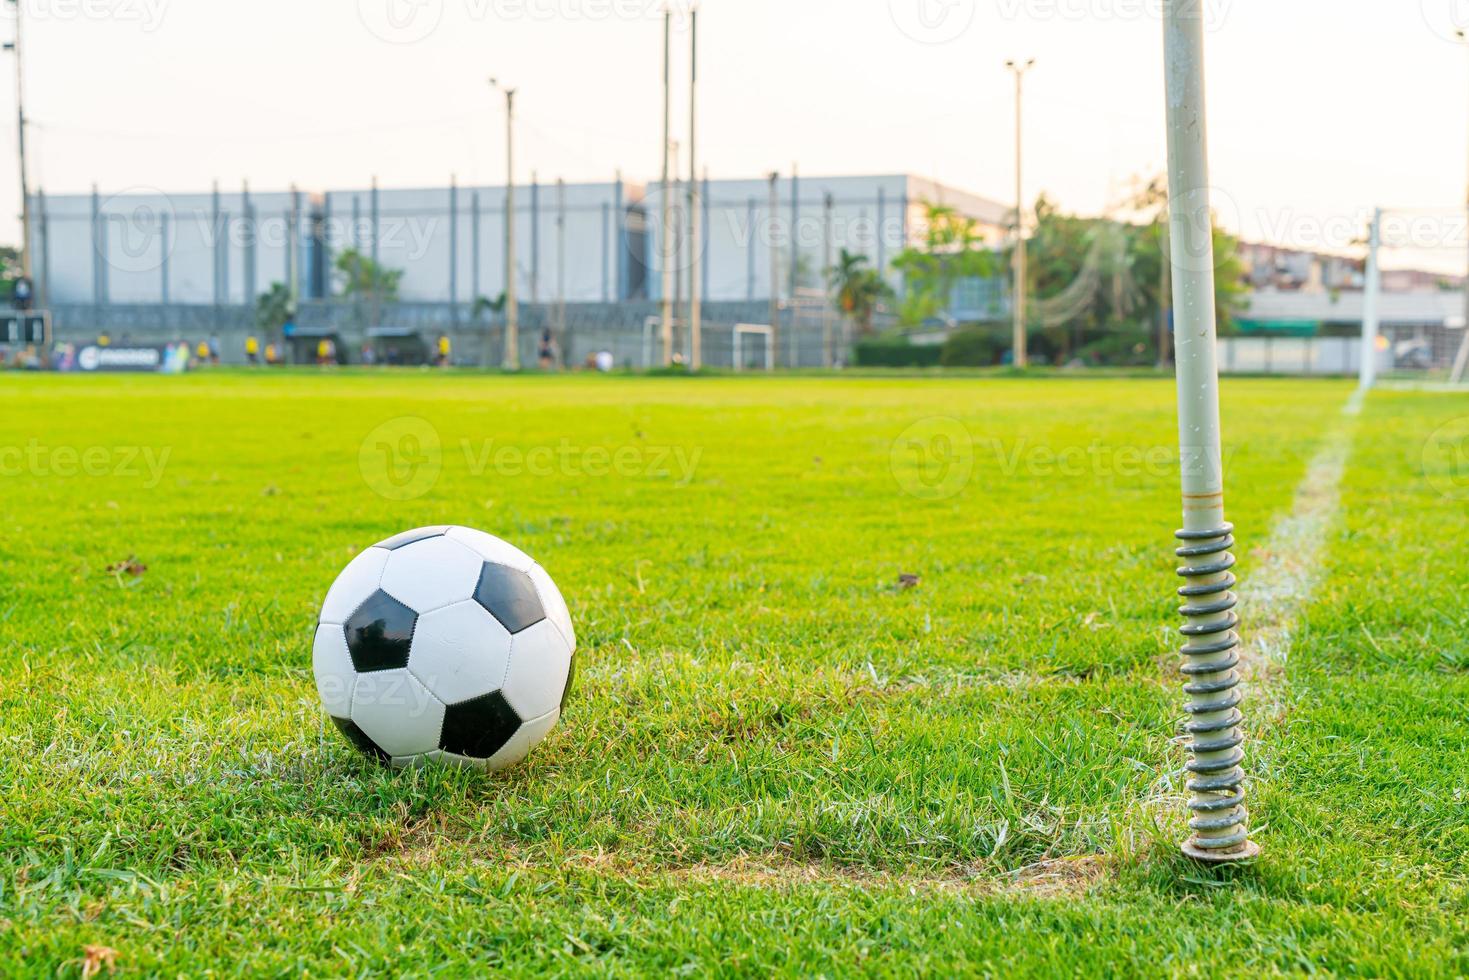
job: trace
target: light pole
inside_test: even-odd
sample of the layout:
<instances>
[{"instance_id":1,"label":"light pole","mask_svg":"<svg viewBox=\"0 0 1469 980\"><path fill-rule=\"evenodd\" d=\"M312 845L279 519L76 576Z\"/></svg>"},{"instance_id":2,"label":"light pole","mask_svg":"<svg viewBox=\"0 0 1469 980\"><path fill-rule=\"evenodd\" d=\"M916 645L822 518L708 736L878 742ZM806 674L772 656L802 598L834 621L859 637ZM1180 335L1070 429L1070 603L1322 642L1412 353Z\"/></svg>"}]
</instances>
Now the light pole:
<instances>
[{"instance_id":1,"label":"light pole","mask_svg":"<svg viewBox=\"0 0 1469 980\"><path fill-rule=\"evenodd\" d=\"M662 268L661 307L660 311L663 363L665 367L672 365L673 345L672 323L674 280L673 258L671 252L673 233L671 224L672 216L670 205L671 188L670 181L671 117L671 46L672 8L664 8L663 74L664 90L661 195L661 218L662 244L660 253Z\"/></svg>"},{"instance_id":2,"label":"light pole","mask_svg":"<svg viewBox=\"0 0 1469 980\"><path fill-rule=\"evenodd\" d=\"M700 280L701 216L696 136L697 108L697 5L689 10L690 26L690 106L689 129L689 184L687 197L689 210L690 244L690 295L688 316L690 347L690 370L697 371L701 366L701 284Z\"/></svg>"},{"instance_id":3,"label":"light pole","mask_svg":"<svg viewBox=\"0 0 1469 980\"><path fill-rule=\"evenodd\" d=\"M15 9L14 33L12 41L5 44L5 50L12 52L15 60L19 169L22 203L22 241L21 245L22 275L28 280L32 278L31 211L27 172L26 135L26 120L24 111L22 49L21 45L23 4L20 0L10 0Z\"/></svg>"},{"instance_id":4,"label":"light pole","mask_svg":"<svg viewBox=\"0 0 1469 980\"><path fill-rule=\"evenodd\" d=\"M491 87L504 93L506 101L506 201L505 224L506 275L505 298L505 345L502 364L505 370L519 370L518 305L516 286L515 194L513 138L514 100L517 89L502 87L494 77L489 79Z\"/></svg>"},{"instance_id":5,"label":"light pole","mask_svg":"<svg viewBox=\"0 0 1469 980\"><path fill-rule=\"evenodd\" d=\"M1469 276L1465 276L1464 299L1465 333L1451 373L1451 382L1457 384L1462 381L1466 366L1469 362ZM1469 46L1469 33L1461 29L1455 32L1461 42ZM1466 207L1469 207L1469 185L1466 185Z\"/></svg>"},{"instance_id":6,"label":"light pole","mask_svg":"<svg viewBox=\"0 0 1469 980\"><path fill-rule=\"evenodd\" d=\"M772 171L769 175L769 215L766 234L770 263L770 276L769 315L771 331L771 351L770 358L772 368L778 363L779 349L778 343L781 326L779 275L780 277L780 261L775 238L779 205L778 192L779 171Z\"/></svg>"},{"instance_id":7,"label":"light pole","mask_svg":"<svg viewBox=\"0 0 1469 980\"><path fill-rule=\"evenodd\" d=\"M1031 58L1021 63L1010 59L1005 64L1015 77L1015 173L1016 187L1013 310L1013 345L1012 362L1017 367L1025 367L1028 362L1026 324L1026 244L1024 234L1024 206L1022 176L1022 102L1023 76L1036 62Z\"/></svg>"}]
</instances>

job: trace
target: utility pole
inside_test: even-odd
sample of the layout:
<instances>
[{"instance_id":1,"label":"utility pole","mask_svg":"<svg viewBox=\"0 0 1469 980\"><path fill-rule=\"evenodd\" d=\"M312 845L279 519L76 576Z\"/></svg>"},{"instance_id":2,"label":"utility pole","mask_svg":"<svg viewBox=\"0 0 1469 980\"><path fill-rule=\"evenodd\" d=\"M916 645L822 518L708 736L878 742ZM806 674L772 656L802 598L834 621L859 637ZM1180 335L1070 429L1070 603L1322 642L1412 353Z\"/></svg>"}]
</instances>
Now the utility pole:
<instances>
[{"instance_id":1,"label":"utility pole","mask_svg":"<svg viewBox=\"0 0 1469 980\"><path fill-rule=\"evenodd\" d=\"M769 316L771 332L771 362L773 367L777 362L780 348L778 343L780 328L780 292L779 288L780 262L775 239L775 232L779 206L778 189L778 171L773 171L769 176L769 214L766 233L770 262L770 271Z\"/></svg>"},{"instance_id":2,"label":"utility pole","mask_svg":"<svg viewBox=\"0 0 1469 980\"><path fill-rule=\"evenodd\" d=\"M672 365L673 345L672 325L674 280L673 260L671 251L673 234L672 227L670 172L671 125L671 47L672 9L664 9L663 76L664 89L661 200L661 221L662 239L661 252L662 276L660 322L663 362L664 367Z\"/></svg>"},{"instance_id":3,"label":"utility pole","mask_svg":"<svg viewBox=\"0 0 1469 980\"><path fill-rule=\"evenodd\" d=\"M1469 275L1466 275L1464 290L1464 301L1465 333L1451 372L1451 383L1456 384L1461 383L1465 373L1466 366L1469 362ZM1456 32L1460 41L1469 44L1469 33L1461 29ZM1466 206L1469 206L1469 185L1466 185Z\"/></svg>"},{"instance_id":4,"label":"utility pole","mask_svg":"<svg viewBox=\"0 0 1469 980\"><path fill-rule=\"evenodd\" d=\"M826 368L834 368L834 355L832 343L832 306L831 302L832 250L832 242L834 199L832 194L827 192L824 199L823 244L823 266L824 294L822 312L823 354Z\"/></svg>"},{"instance_id":5,"label":"utility pole","mask_svg":"<svg viewBox=\"0 0 1469 980\"><path fill-rule=\"evenodd\" d=\"M519 370L518 305L516 282L517 259L516 255L514 162L513 141L514 99L517 89L502 88L494 77L488 81L493 89L503 91L506 101L506 187L505 220L505 334L502 367L510 371ZM485 362L489 360L488 344L485 345Z\"/></svg>"},{"instance_id":6,"label":"utility pole","mask_svg":"<svg viewBox=\"0 0 1469 980\"><path fill-rule=\"evenodd\" d=\"M687 198L689 210L690 242L690 296L687 319L690 343L690 370L700 370L702 360L701 341L701 290L700 273L702 264L701 249L701 207L697 161L696 125L697 119L697 5L690 8L690 106L689 131L689 185Z\"/></svg>"},{"instance_id":7,"label":"utility pole","mask_svg":"<svg viewBox=\"0 0 1469 980\"><path fill-rule=\"evenodd\" d=\"M26 119L24 109L24 80L22 58L22 38L23 0L11 0L15 8L13 40L5 45L5 49L12 52L15 60L17 115L18 134L17 139L20 185L22 201L22 241L21 245L22 275L27 279L32 279L31 208L28 180L26 142Z\"/></svg>"},{"instance_id":8,"label":"utility pole","mask_svg":"<svg viewBox=\"0 0 1469 980\"><path fill-rule=\"evenodd\" d=\"M557 341L564 359L569 356L569 339L566 334L565 235L566 213L565 184L564 179L557 177L557 217L556 221L557 243Z\"/></svg>"},{"instance_id":9,"label":"utility pole","mask_svg":"<svg viewBox=\"0 0 1469 980\"><path fill-rule=\"evenodd\" d=\"M684 194L680 169L679 154L680 144L675 140L670 147L671 170L673 174L671 201L671 226L674 230L676 237L682 235L683 225L683 217L679 209ZM675 315L684 307L683 293L685 282L682 270L673 267L674 289L671 306L674 311L675 318L671 323L671 335L675 359L682 354L682 341ZM675 246L673 253L675 267L679 259L679 250Z\"/></svg>"},{"instance_id":10,"label":"utility pole","mask_svg":"<svg viewBox=\"0 0 1469 980\"><path fill-rule=\"evenodd\" d=\"M1012 361L1015 367L1026 367L1028 362L1026 323L1026 292L1027 276L1022 163L1022 100L1023 76L1036 62L1032 57L1023 63L1011 59L1005 63L1015 77L1015 176L1016 180L1015 233L1013 306L1013 344Z\"/></svg>"},{"instance_id":11,"label":"utility pole","mask_svg":"<svg viewBox=\"0 0 1469 980\"><path fill-rule=\"evenodd\" d=\"M1169 191L1177 329L1175 337L1183 528L1178 531L1184 644L1182 648L1188 759L1186 764L1190 838L1181 845L1184 855L1211 864L1246 860L1259 854L1259 846L1249 839L1245 787L1239 665L1233 546L1233 527L1225 518L1217 360L1215 277L1207 154L1203 16L1201 6L1189 0L1164 0L1163 17Z\"/></svg>"}]
</instances>

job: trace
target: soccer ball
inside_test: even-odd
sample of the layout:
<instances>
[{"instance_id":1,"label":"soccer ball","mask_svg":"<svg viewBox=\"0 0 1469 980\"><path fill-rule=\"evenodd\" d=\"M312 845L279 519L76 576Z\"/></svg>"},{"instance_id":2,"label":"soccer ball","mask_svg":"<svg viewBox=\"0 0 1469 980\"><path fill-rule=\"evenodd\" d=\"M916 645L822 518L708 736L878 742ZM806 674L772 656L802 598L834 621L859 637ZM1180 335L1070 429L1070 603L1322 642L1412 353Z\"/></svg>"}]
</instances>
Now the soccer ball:
<instances>
[{"instance_id":1,"label":"soccer ball","mask_svg":"<svg viewBox=\"0 0 1469 980\"><path fill-rule=\"evenodd\" d=\"M439 762L497 770L521 761L556 725L572 683L575 637L567 606L548 574L525 553L484 532L454 525L406 531L365 550L349 563L326 593L315 637L312 661L318 694L332 721L360 751L397 767Z\"/></svg>"}]
</instances>

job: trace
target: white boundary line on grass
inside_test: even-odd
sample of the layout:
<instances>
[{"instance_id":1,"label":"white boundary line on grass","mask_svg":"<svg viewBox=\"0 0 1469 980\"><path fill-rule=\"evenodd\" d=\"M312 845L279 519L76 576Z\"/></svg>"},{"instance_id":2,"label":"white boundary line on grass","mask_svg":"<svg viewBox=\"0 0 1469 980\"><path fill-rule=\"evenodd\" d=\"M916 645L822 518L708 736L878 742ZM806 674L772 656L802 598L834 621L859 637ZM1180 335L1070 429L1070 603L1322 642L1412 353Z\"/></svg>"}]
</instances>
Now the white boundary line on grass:
<instances>
[{"instance_id":1,"label":"white boundary line on grass","mask_svg":"<svg viewBox=\"0 0 1469 980\"><path fill-rule=\"evenodd\" d=\"M1239 669L1243 683L1246 742L1245 772L1249 780L1253 758L1251 747L1284 712L1284 704L1279 679L1299 624L1299 617L1321 580L1326 548L1340 512L1341 484L1353 446L1356 422L1366 395L1359 387L1347 401L1307 465L1305 474L1297 486L1291 511L1277 522L1262 545L1252 550L1240 576L1241 662ZM1183 770L1181 765L1161 776L1143 803L1156 823L1160 810L1173 817L1183 814ZM1180 734L1173 741L1180 751L1190 736Z\"/></svg>"},{"instance_id":2,"label":"white boundary line on grass","mask_svg":"<svg viewBox=\"0 0 1469 980\"><path fill-rule=\"evenodd\" d=\"M1342 418L1328 432L1297 487L1291 512L1276 524L1251 570L1241 576L1242 656L1245 678L1256 691L1269 687L1268 668L1285 664L1300 614L1322 578L1325 548L1340 512L1341 482L1352 451L1356 417L1360 414L1366 393L1358 388L1342 408Z\"/></svg>"}]
</instances>

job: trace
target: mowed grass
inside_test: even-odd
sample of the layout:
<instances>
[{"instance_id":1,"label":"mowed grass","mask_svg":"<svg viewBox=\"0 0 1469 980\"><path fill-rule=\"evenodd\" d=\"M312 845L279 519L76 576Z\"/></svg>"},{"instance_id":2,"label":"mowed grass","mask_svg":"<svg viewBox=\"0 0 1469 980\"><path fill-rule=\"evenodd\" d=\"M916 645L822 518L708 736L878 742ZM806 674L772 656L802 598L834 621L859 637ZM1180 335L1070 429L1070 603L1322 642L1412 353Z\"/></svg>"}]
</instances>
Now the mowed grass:
<instances>
[{"instance_id":1,"label":"mowed grass","mask_svg":"<svg viewBox=\"0 0 1469 980\"><path fill-rule=\"evenodd\" d=\"M0 461L6 498L0 548L0 974L79 971L87 944L115 948L119 971L246 974L687 973L1249 974L1312 969L1384 976L1469 972L1469 861L1465 507L1421 450L1437 427L1469 412L1466 397L1376 392L1359 420L1328 572L1265 706L1249 714L1255 821L1266 855L1255 867L1213 873L1183 861L1171 533L1179 520L1172 383L1151 379L505 377L407 373L219 374L181 378L0 378ZM567 595L580 639L577 685L562 724L523 766L502 775L381 769L356 755L321 715L309 673L312 627L325 588L355 552L400 529L439 523L471 524L511 540L542 561ZM1229 496L1245 579L1351 389L1337 382L1230 381L1225 387Z\"/></svg>"}]
</instances>

